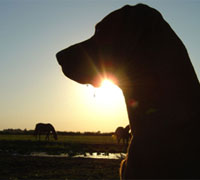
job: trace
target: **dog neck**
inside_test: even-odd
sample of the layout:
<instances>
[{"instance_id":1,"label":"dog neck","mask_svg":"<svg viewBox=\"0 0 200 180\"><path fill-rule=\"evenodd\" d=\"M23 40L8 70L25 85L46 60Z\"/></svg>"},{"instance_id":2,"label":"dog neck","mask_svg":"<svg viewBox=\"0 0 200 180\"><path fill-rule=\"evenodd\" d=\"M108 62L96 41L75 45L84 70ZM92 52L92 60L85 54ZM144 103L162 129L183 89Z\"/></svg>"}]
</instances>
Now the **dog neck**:
<instances>
[{"instance_id":1,"label":"dog neck","mask_svg":"<svg viewBox=\"0 0 200 180\"><path fill-rule=\"evenodd\" d=\"M145 134L150 131L154 131L156 134L156 131L166 131L166 129L173 127L175 128L181 125L191 124L192 120L199 114L198 105L200 101L200 88L197 78L195 82L191 80L184 84L177 82L178 78L171 79L166 83L159 83L157 78L153 79L153 77L149 77L140 81L145 82L152 82L145 85L140 85L138 84L131 87L121 87L123 91L125 99L132 132L142 133L145 130Z\"/></svg>"}]
</instances>

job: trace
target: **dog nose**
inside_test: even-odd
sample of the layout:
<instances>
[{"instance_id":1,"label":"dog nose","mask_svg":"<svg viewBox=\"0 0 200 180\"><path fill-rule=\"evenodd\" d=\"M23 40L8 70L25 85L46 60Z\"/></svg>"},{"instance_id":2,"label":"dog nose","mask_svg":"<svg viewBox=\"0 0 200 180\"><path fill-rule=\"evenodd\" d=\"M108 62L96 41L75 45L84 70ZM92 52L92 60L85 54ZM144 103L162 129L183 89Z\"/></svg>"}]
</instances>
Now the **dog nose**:
<instances>
[{"instance_id":1,"label":"dog nose","mask_svg":"<svg viewBox=\"0 0 200 180\"><path fill-rule=\"evenodd\" d=\"M60 65L62 65L63 55L62 51L61 51L57 53L56 56L57 60Z\"/></svg>"}]
</instances>

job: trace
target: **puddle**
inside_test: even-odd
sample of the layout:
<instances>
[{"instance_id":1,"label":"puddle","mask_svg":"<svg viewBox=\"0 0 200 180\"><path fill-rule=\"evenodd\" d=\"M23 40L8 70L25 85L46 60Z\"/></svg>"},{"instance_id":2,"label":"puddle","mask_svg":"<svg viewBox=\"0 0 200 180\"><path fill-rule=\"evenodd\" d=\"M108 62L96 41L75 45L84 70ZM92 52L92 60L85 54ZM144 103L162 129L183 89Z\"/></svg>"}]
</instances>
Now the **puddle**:
<instances>
[{"instance_id":1,"label":"puddle","mask_svg":"<svg viewBox=\"0 0 200 180\"><path fill-rule=\"evenodd\" d=\"M69 156L68 154L64 154L63 152L63 154L55 155L50 155L44 152L34 152L29 155L29 156L44 157L66 157L79 158L77 157L86 158L102 159L124 159L126 157L126 153L98 153L96 152L92 153L78 154L80 155Z\"/></svg>"},{"instance_id":2,"label":"puddle","mask_svg":"<svg viewBox=\"0 0 200 180\"><path fill-rule=\"evenodd\" d=\"M89 153L84 154L86 155L75 155L74 157L90 158L103 159L123 159L127 156L126 155L125 153L96 153L96 152L91 154Z\"/></svg>"}]
</instances>

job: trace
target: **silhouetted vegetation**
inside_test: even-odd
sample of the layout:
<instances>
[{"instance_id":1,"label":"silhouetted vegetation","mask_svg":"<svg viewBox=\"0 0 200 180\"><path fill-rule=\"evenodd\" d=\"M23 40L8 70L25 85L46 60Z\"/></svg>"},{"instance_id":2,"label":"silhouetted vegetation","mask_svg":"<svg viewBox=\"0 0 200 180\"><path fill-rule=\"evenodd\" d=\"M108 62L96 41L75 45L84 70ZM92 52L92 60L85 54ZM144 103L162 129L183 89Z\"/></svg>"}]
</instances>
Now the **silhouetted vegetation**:
<instances>
[{"instance_id":1,"label":"silhouetted vegetation","mask_svg":"<svg viewBox=\"0 0 200 180\"><path fill-rule=\"evenodd\" d=\"M79 132L69 131L56 131L57 133L57 135L71 135L78 136L82 135L89 136L87 135L96 136L111 136L115 133L114 132L110 132L102 133L100 131L94 132L81 132L77 131ZM7 129L2 129L4 130L0 131L0 134L9 135L32 135L34 134L34 130L30 130L24 129L25 130L19 129L14 129L11 128Z\"/></svg>"},{"instance_id":2,"label":"silhouetted vegetation","mask_svg":"<svg viewBox=\"0 0 200 180\"><path fill-rule=\"evenodd\" d=\"M23 130L19 129L15 129L9 128L10 129L5 129L1 131L0 130L0 134L9 135L20 135L18 134L25 135L30 135L34 133L34 130L29 130L25 129Z\"/></svg>"}]
</instances>

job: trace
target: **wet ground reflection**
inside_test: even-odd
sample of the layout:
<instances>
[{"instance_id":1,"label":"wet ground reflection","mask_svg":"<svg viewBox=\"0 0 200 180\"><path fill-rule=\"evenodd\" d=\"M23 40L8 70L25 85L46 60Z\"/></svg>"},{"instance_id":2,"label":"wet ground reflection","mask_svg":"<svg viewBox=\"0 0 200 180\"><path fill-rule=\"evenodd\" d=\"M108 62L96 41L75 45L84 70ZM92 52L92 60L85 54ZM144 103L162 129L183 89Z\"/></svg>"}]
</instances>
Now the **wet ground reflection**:
<instances>
[{"instance_id":1,"label":"wet ground reflection","mask_svg":"<svg viewBox=\"0 0 200 180\"><path fill-rule=\"evenodd\" d=\"M29 156L46 157L65 157L78 158L78 157L82 158L86 158L103 159L124 159L126 155L125 153L99 153L95 152L93 153L89 153L79 154L71 156L69 154L65 153L60 154L58 155L54 155L48 154L44 152L32 152Z\"/></svg>"}]
</instances>

